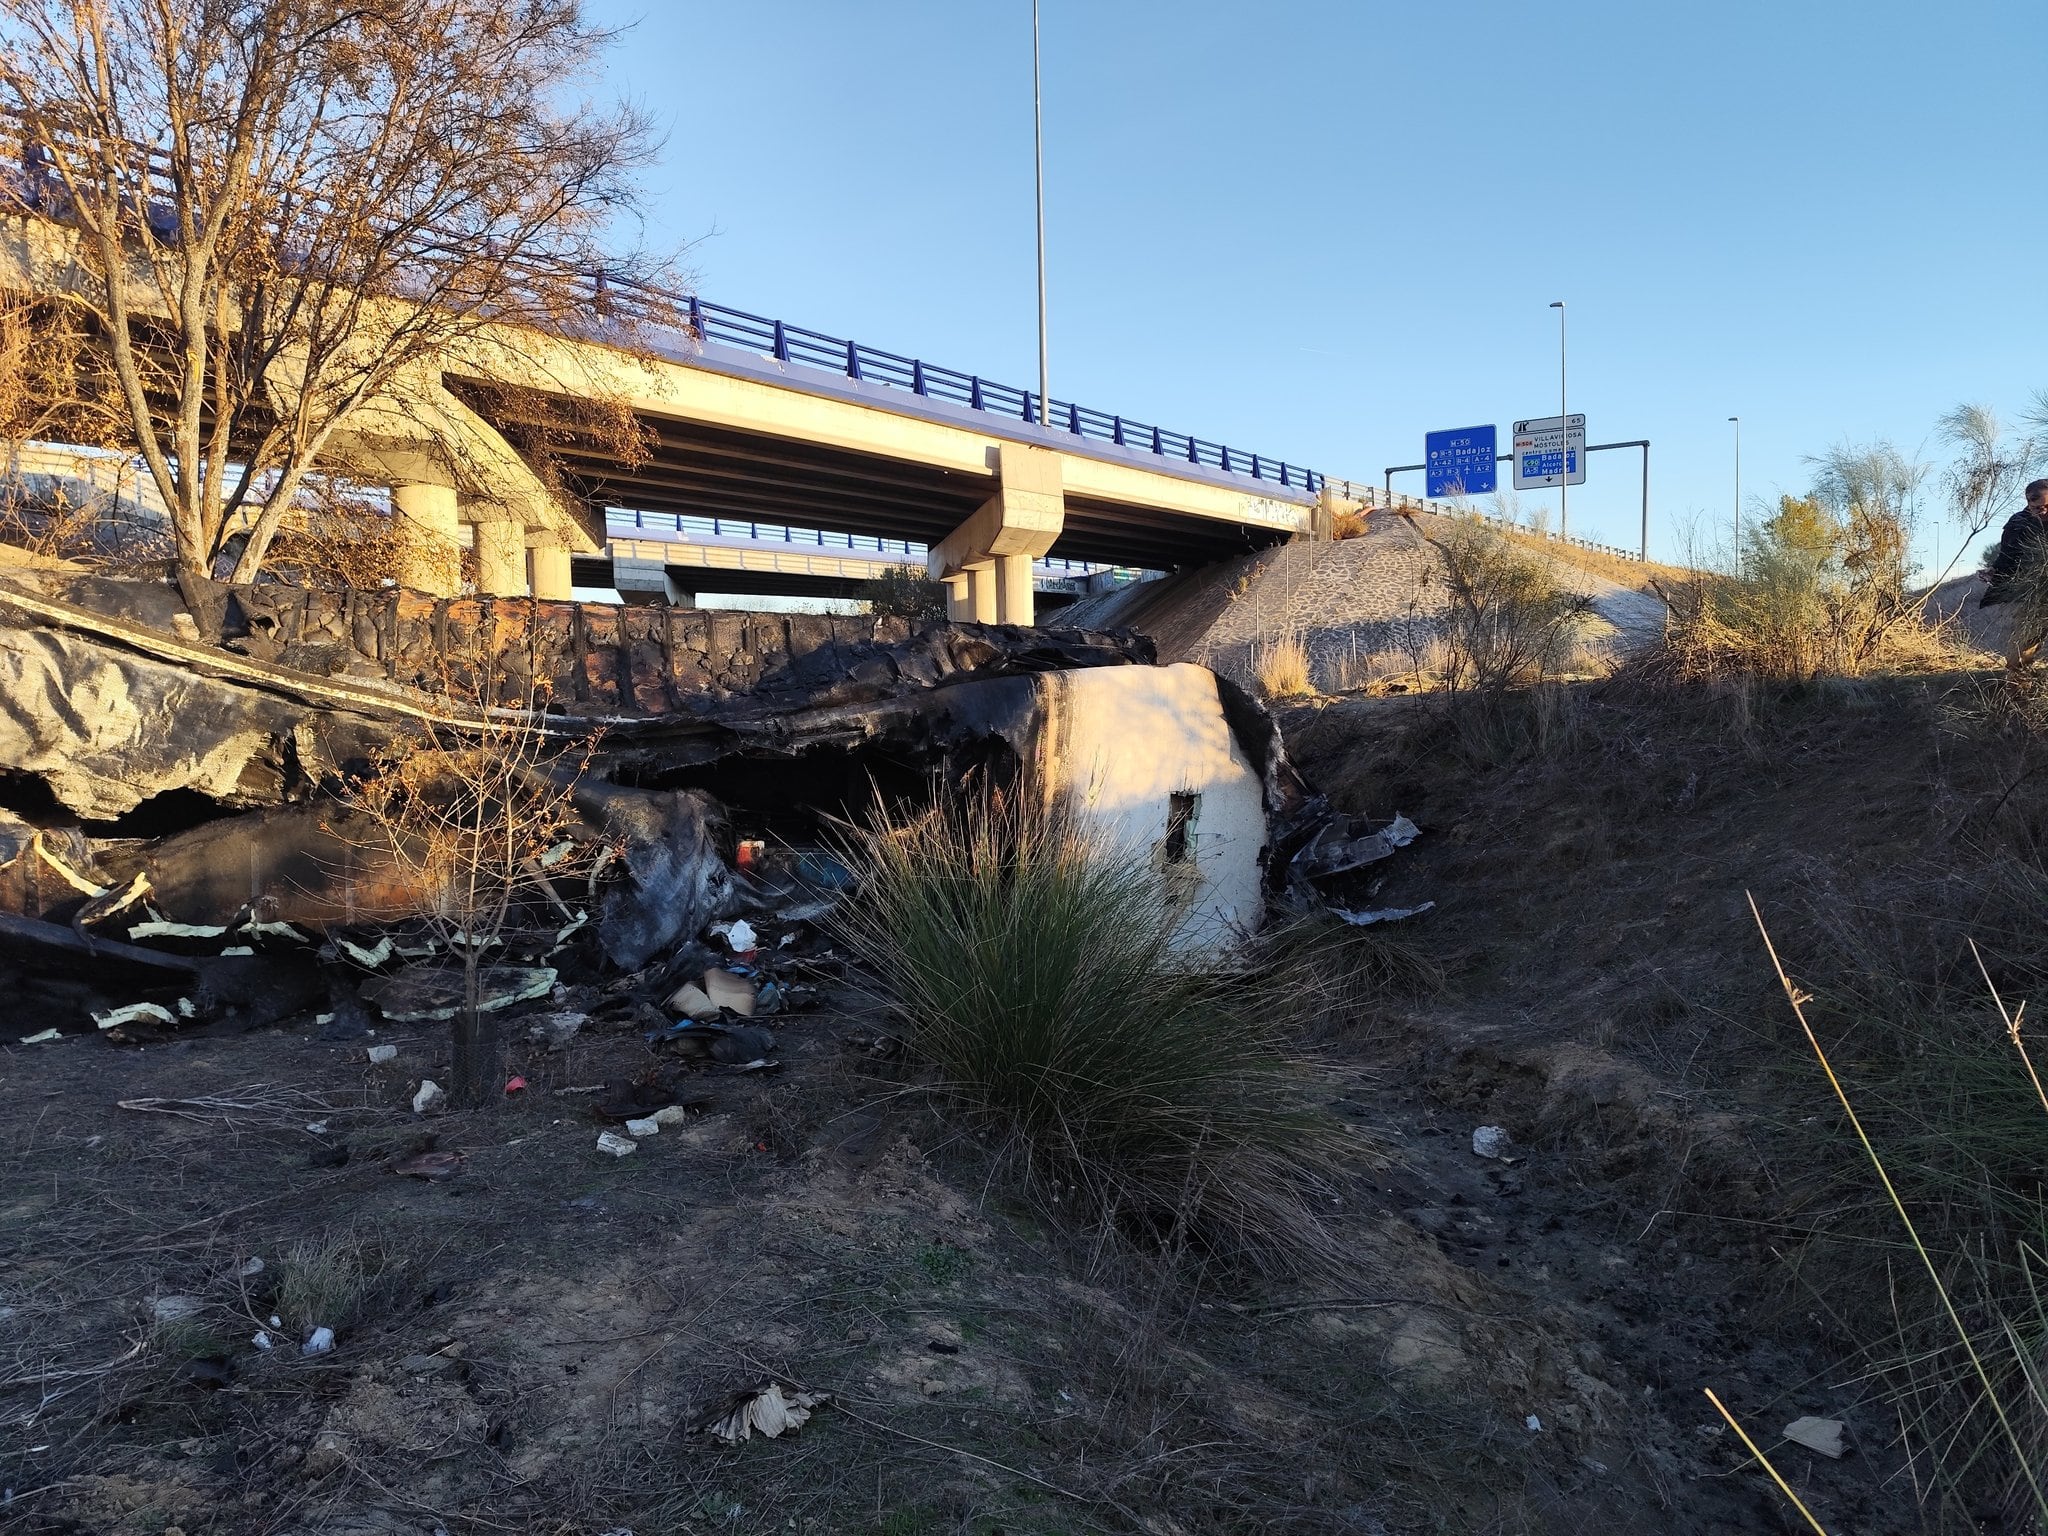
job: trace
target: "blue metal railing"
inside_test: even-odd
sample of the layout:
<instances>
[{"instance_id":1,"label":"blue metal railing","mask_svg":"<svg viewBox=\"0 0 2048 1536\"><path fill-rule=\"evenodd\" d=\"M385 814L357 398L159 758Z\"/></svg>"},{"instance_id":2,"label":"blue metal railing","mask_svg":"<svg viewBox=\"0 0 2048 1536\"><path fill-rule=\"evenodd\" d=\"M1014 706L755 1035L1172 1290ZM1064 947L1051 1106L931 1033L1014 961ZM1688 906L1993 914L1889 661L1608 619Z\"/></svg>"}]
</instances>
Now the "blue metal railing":
<instances>
[{"instance_id":1,"label":"blue metal railing","mask_svg":"<svg viewBox=\"0 0 2048 1536\"><path fill-rule=\"evenodd\" d=\"M794 527L719 516L650 512L612 508L605 512L607 532L636 536L672 534L676 540L713 538L744 540L759 544L781 544L903 556L908 563L922 562L929 548L921 542ZM1040 558L1034 561L1035 569L1072 575L1090 575L1110 569L1129 569L1098 562Z\"/></svg>"},{"instance_id":2,"label":"blue metal railing","mask_svg":"<svg viewBox=\"0 0 2048 1536\"><path fill-rule=\"evenodd\" d=\"M918 397L943 401L1140 452L1276 484L1311 495L1321 488L1323 476L1298 464L1055 398L1048 411L1037 392L706 301L600 273L592 278L597 312L686 329L700 341L734 346L782 362L839 373L847 378L902 389Z\"/></svg>"}]
</instances>

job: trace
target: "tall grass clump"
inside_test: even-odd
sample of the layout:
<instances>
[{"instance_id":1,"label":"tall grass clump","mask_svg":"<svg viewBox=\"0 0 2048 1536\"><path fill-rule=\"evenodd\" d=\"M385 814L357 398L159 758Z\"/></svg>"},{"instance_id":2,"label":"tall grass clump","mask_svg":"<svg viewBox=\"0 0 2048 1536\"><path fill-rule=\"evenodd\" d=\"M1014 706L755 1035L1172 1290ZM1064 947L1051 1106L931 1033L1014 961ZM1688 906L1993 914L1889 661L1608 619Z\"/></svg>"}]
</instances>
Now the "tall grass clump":
<instances>
[{"instance_id":1,"label":"tall grass clump","mask_svg":"<svg viewBox=\"0 0 2048 1536\"><path fill-rule=\"evenodd\" d=\"M1256 675L1261 690L1266 697L1274 700L1307 696L1314 692L1308 651L1300 633L1290 633L1260 647L1256 665Z\"/></svg>"},{"instance_id":2,"label":"tall grass clump","mask_svg":"<svg viewBox=\"0 0 2048 1536\"><path fill-rule=\"evenodd\" d=\"M1281 990L1212 956L1179 955L1173 944L1185 914L1153 870L1025 798L981 794L916 815L888 814L845 840L863 892L838 921L839 936L865 960L880 999L925 1071L925 1086L953 1113L982 1129L1048 1212L1170 1255L1193 1254L1272 1273L1338 1267L1341 1253L1325 1219L1344 1162L1358 1150L1343 1128L1309 1105L1312 1066L1288 1048Z\"/></svg>"},{"instance_id":3,"label":"tall grass clump","mask_svg":"<svg viewBox=\"0 0 2048 1536\"><path fill-rule=\"evenodd\" d=\"M1808 1234L1796 1251L1803 1289L1822 1298L1847 1329L1891 1399L1940 1530L1977 1530L1993 1506L2017 1529L2048 1529L2048 1119L2020 1007L2009 1011L1991 982L2023 993L2048 982L2048 940L2037 933L2048 877L2025 861L1988 853L1963 873L1935 872L1868 890L1820 892L1811 904L1818 946L1816 997L1785 981L1798 1024L1841 1115L1816 1123L1801 1113L1803 1150L1788 1183L1791 1221Z\"/></svg>"}]
</instances>

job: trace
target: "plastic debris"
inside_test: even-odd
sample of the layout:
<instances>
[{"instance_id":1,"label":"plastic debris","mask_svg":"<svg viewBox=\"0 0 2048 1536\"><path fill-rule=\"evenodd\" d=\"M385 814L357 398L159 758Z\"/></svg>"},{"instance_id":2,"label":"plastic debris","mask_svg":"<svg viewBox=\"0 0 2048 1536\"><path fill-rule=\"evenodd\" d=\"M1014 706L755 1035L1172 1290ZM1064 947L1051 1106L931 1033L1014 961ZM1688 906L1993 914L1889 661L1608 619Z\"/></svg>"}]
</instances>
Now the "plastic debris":
<instances>
[{"instance_id":1,"label":"plastic debris","mask_svg":"<svg viewBox=\"0 0 2048 1536\"><path fill-rule=\"evenodd\" d=\"M257 1350L267 1352L274 1348L275 1341L272 1335L266 1330L260 1329L252 1336L251 1343Z\"/></svg>"},{"instance_id":2,"label":"plastic debris","mask_svg":"<svg viewBox=\"0 0 2048 1536\"><path fill-rule=\"evenodd\" d=\"M711 1002L717 1007L729 1010L743 1017L752 1017L756 1006L756 989L753 983L744 977L722 969L712 969L703 976L700 985Z\"/></svg>"},{"instance_id":3,"label":"plastic debris","mask_svg":"<svg viewBox=\"0 0 2048 1536\"><path fill-rule=\"evenodd\" d=\"M412 1108L415 1114L423 1114L444 1104L446 1097L445 1091L431 1079L423 1079L412 1100Z\"/></svg>"},{"instance_id":4,"label":"plastic debris","mask_svg":"<svg viewBox=\"0 0 2048 1536\"><path fill-rule=\"evenodd\" d=\"M172 1323L189 1319L203 1310L204 1304L200 1298L188 1295L170 1295L157 1298L151 1304L151 1318L158 1323Z\"/></svg>"},{"instance_id":5,"label":"plastic debris","mask_svg":"<svg viewBox=\"0 0 2048 1536\"><path fill-rule=\"evenodd\" d=\"M98 1030L107 1030L122 1025L144 1022L175 1026L179 1017L169 1009L157 1003L141 1002L101 1012L94 1012L91 1016Z\"/></svg>"},{"instance_id":6,"label":"plastic debris","mask_svg":"<svg viewBox=\"0 0 2048 1536\"><path fill-rule=\"evenodd\" d=\"M301 1347L301 1354L305 1356L314 1356L331 1352L335 1344L335 1336L332 1329L324 1325L315 1327Z\"/></svg>"},{"instance_id":7,"label":"plastic debris","mask_svg":"<svg viewBox=\"0 0 2048 1536\"><path fill-rule=\"evenodd\" d=\"M209 939L225 937L229 929L223 925L190 924L158 920L153 920L134 925L127 932L132 943L152 939Z\"/></svg>"},{"instance_id":8,"label":"plastic debris","mask_svg":"<svg viewBox=\"0 0 2048 1536\"><path fill-rule=\"evenodd\" d=\"M746 919L742 918L727 922L713 923L707 930L714 935L723 938L734 955L746 955L754 952L759 944L757 932Z\"/></svg>"},{"instance_id":9,"label":"plastic debris","mask_svg":"<svg viewBox=\"0 0 2048 1536\"><path fill-rule=\"evenodd\" d=\"M360 994L392 1022L426 1022L453 1019L464 1007L466 979L460 967L421 963L364 983ZM557 972L553 968L485 965L478 969L477 1012L497 1011L550 994L557 980Z\"/></svg>"},{"instance_id":10,"label":"plastic debris","mask_svg":"<svg viewBox=\"0 0 2048 1536\"><path fill-rule=\"evenodd\" d=\"M1531 1432L1541 1432L1543 1427L1539 1416L1530 1413L1525 1420L1525 1428Z\"/></svg>"},{"instance_id":11,"label":"plastic debris","mask_svg":"<svg viewBox=\"0 0 2048 1536\"><path fill-rule=\"evenodd\" d=\"M687 1123L688 1111L684 1105L676 1104L660 1109L646 1119L646 1123L651 1123L658 1128L663 1127L681 1126ZM629 1122L629 1131L632 1123L639 1122Z\"/></svg>"},{"instance_id":12,"label":"plastic debris","mask_svg":"<svg viewBox=\"0 0 2048 1536\"><path fill-rule=\"evenodd\" d=\"M1506 1158L1513 1146L1512 1138L1503 1127L1487 1125L1476 1128L1472 1133L1471 1146L1474 1154L1481 1157L1496 1159Z\"/></svg>"},{"instance_id":13,"label":"plastic debris","mask_svg":"<svg viewBox=\"0 0 2048 1536\"><path fill-rule=\"evenodd\" d=\"M1802 1416L1786 1426L1782 1432L1784 1438L1832 1459L1839 1459L1846 1453L1845 1426L1841 1420Z\"/></svg>"},{"instance_id":14,"label":"plastic debris","mask_svg":"<svg viewBox=\"0 0 2048 1536\"><path fill-rule=\"evenodd\" d=\"M1345 923L1355 926L1367 926L1384 922L1399 921L1418 916L1433 910L1436 902L1429 900L1415 906L1403 908L1386 908L1355 911L1334 907L1330 908L1331 913Z\"/></svg>"},{"instance_id":15,"label":"plastic debris","mask_svg":"<svg viewBox=\"0 0 2048 1536\"><path fill-rule=\"evenodd\" d=\"M608 1130L600 1133L596 1141L597 1149L616 1158L630 1155L637 1150L638 1143L631 1136L623 1136Z\"/></svg>"},{"instance_id":16,"label":"plastic debris","mask_svg":"<svg viewBox=\"0 0 2048 1536\"><path fill-rule=\"evenodd\" d=\"M636 1140L654 1136L660 1133L663 1124L657 1119L652 1117L627 1120L624 1124L625 1132Z\"/></svg>"},{"instance_id":17,"label":"plastic debris","mask_svg":"<svg viewBox=\"0 0 2048 1536\"><path fill-rule=\"evenodd\" d=\"M266 1267L265 1262L261 1257L252 1257L246 1260L238 1267L237 1274L239 1278L246 1279L252 1278L263 1273Z\"/></svg>"},{"instance_id":18,"label":"plastic debris","mask_svg":"<svg viewBox=\"0 0 2048 1536\"><path fill-rule=\"evenodd\" d=\"M394 1060L399 1053L397 1045L387 1044L380 1044L368 1048L367 1057L371 1064L383 1064Z\"/></svg>"},{"instance_id":19,"label":"plastic debris","mask_svg":"<svg viewBox=\"0 0 2048 1536\"><path fill-rule=\"evenodd\" d=\"M20 1044L31 1044L51 1042L62 1038L62 1032L56 1028L48 1028L34 1034L19 1037Z\"/></svg>"},{"instance_id":20,"label":"plastic debris","mask_svg":"<svg viewBox=\"0 0 2048 1536\"><path fill-rule=\"evenodd\" d=\"M742 1442L757 1432L770 1439L799 1430L819 1405L829 1401L829 1394L806 1391L771 1379L755 1387L731 1394L697 1422L695 1429L731 1444Z\"/></svg>"},{"instance_id":21,"label":"plastic debris","mask_svg":"<svg viewBox=\"0 0 2048 1536\"><path fill-rule=\"evenodd\" d=\"M503 1090L505 1094L509 1095L518 1093L526 1089L528 1085L527 1079L522 1076L515 1075L508 1079Z\"/></svg>"},{"instance_id":22,"label":"plastic debris","mask_svg":"<svg viewBox=\"0 0 2048 1536\"><path fill-rule=\"evenodd\" d=\"M366 948L355 944L346 939L337 939L337 944L342 953L363 969L375 970L387 963L396 953L392 939L388 935L380 938L376 945Z\"/></svg>"}]
</instances>

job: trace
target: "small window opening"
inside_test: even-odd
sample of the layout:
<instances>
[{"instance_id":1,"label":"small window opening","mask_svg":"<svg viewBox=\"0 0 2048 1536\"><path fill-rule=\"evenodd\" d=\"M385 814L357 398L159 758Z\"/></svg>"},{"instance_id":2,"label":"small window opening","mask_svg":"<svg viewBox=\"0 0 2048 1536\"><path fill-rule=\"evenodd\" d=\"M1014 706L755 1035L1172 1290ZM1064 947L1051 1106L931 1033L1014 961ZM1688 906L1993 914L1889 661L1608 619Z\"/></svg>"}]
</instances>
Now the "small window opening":
<instances>
[{"instance_id":1,"label":"small window opening","mask_svg":"<svg viewBox=\"0 0 2048 1536\"><path fill-rule=\"evenodd\" d=\"M1175 792L1170 795L1164 850L1165 861L1169 864L1180 864L1190 862L1192 855L1192 829L1199 807L1200 795L1193 792Z\"/></svg>"}]
</instances>

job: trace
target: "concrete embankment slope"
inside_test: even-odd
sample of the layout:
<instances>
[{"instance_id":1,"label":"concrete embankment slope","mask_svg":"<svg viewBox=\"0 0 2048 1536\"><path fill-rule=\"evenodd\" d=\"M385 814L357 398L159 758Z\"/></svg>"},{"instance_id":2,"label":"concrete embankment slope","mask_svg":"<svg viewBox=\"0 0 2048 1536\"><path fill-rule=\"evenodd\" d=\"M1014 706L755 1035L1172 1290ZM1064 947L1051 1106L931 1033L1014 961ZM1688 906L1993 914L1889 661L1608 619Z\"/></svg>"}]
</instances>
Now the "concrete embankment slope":
<instances>
[{"instance_id":1,"label":"concrete embankment slope","mask_svg":"<svg viewBox=\"0 0 2048 1536\"><path fill-rule=\"evenodd\" d=\"M1451 527L1448 519L1420 513L1412 516L1374 515L1364 536L1332 543L1295 543L1085 599L1064 611L1059 622L1092 629L1129 627L1153 639L1161 659L1198 661L1248 687L1254 681L1261 652L1288 637L1299 637L1309 654L1313 680L1319 689L1335 691L1410 671L1439 630L1446 600L1439 551L1431 544ZM1550 559L1564 588L1592 598L1597 618L1585 642L1595 653L1622 654L1661 631L1665 607L1653 593L1577 563L1572 545L1543 545L1532 537L1527 545ZM1657 568L1643 567L1644 585Z\"/></svg>"}]
</instances>

